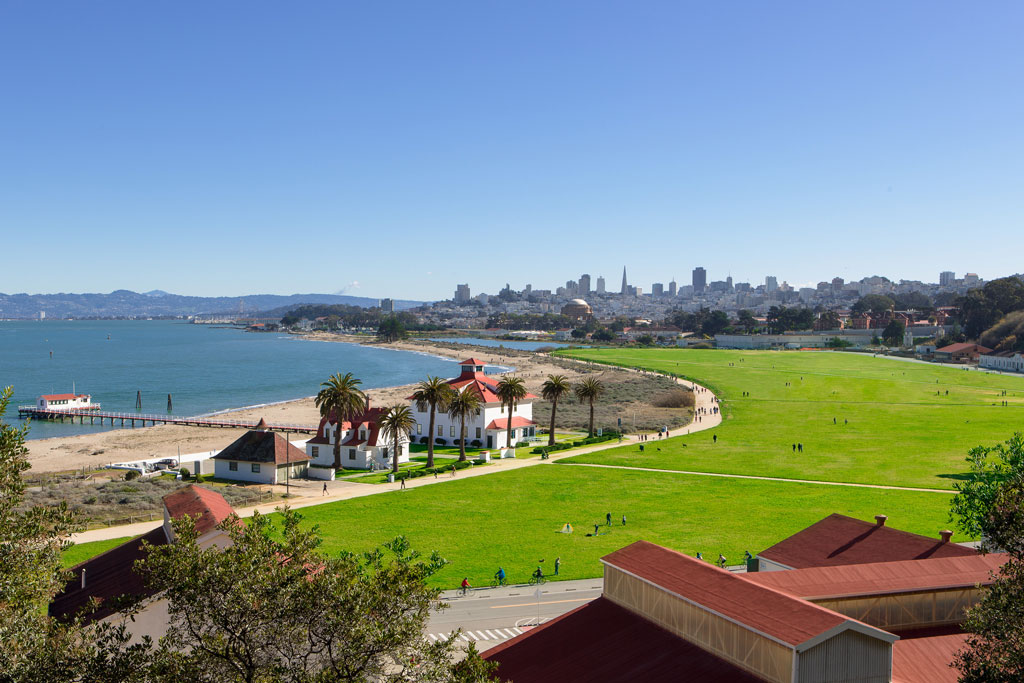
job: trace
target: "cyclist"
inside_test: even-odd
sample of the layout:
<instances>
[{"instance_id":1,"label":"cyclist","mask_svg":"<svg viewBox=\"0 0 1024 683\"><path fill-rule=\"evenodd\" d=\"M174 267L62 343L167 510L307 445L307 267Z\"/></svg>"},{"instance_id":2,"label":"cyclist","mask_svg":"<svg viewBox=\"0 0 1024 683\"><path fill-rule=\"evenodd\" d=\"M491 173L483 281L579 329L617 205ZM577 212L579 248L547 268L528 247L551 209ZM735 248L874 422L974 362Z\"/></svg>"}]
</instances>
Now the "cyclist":
<instances>
[{"instance_id":1,"label":"cyclist","mask_svg":"<svg viewBox=\"0 0 1024 683\"><path fill-rule=\"evenodd\" d=\"M542 568L538 565L537 569L533 573L533 578L540 582L544 577L543 573Z\"/></svg>"},{"instance_id":2,"label":"cyclist","mask_svg":"<svg viewBox=\"0 0 1024 683\"><path fill-rule=\"evenodd\" d=\"M468 592L468 590L472 588L468 580L468 577L464 577L461 584L461 592L464 594Z\"/></svg>"},{"instance_id":3,"label":"cyclist","mask_svg":"<svg viewBox=\"0 0 1024 683\"><path fill-rule=\"evenodd\" d=\"M497 572L496 571L495 577L499 585L505 585L506 581L506 575L505 570L500 566Z\"/></svg>"}]
</instances>

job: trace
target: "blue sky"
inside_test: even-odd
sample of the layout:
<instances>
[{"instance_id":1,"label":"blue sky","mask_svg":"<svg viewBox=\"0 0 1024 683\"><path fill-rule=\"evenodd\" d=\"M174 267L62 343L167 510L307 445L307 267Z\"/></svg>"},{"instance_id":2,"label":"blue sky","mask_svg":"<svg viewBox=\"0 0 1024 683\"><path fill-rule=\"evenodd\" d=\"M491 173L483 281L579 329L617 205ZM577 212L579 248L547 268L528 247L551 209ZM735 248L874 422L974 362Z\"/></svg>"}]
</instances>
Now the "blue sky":
<instances>
[{"instance_id":1,"label":"blue sky","mask_svg":"<svg viewBox=\"0 0 1024 683\"><path fill-rule=\"evenodd\" d=\"M762 281L767 273L796 284L876 274L935 282L940 270L972 271L988 278L1018 272L1024 235L1024 6L1019 3L889 2L371 2L36 2L8 0L0 5L0 232L5 247L0 292L163 290L196 295L325 292L426 299L450 297L458 281L492 293L505 284L552 288L584 272L618 282L625 264L633 284L689 280L691 268L703 264L711 278Z\"/></svg>"}]
</instances>

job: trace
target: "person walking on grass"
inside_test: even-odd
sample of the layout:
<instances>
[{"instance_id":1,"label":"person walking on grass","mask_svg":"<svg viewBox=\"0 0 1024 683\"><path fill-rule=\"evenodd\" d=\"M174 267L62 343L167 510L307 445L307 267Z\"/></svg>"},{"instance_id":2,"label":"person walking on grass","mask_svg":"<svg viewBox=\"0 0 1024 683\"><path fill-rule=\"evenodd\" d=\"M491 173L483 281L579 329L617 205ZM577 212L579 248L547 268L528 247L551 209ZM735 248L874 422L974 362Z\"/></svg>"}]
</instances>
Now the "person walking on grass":
<instances>
[{"instance_id":1,"label":"person walking on grass","mask_svg":"<svg viewBox=\"0 0 1024 683\"><path fill-rule=\"evenodd\" d=\"M713 443L717 443L717 434L714 434L713 437Z\"/></svg>"}]
</instances>

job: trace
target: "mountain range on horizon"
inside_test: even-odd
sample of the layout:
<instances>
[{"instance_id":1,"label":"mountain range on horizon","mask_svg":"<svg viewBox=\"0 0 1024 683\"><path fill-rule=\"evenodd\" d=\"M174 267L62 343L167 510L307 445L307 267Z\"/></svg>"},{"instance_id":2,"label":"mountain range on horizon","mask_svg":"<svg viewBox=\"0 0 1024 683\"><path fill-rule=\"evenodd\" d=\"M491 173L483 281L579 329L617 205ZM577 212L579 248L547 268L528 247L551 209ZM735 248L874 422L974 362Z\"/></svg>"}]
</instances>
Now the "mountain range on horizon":
<instances>
[{"instance_id":1,"label":"mountain range on horizon","mask_svg":"<svg viewBox=\"0 0 1024 683\"><path fill-rule=\"evenodd\" d=\"M289 308L304 304L342 304L371 308L379 305L379 299L339 294L296 294L288 295L256 294L243 296L213 297L184 296L157 290L141 293L128 290L116 290L110 293L6 294L0 292L0 319L38 319L43 312L46 318L135 317L181 316L230 314L255 314L273 309ZM406 300L395 300L395 310L402 310L415 307L425 302Z\"/></svg>"}]
</instances>

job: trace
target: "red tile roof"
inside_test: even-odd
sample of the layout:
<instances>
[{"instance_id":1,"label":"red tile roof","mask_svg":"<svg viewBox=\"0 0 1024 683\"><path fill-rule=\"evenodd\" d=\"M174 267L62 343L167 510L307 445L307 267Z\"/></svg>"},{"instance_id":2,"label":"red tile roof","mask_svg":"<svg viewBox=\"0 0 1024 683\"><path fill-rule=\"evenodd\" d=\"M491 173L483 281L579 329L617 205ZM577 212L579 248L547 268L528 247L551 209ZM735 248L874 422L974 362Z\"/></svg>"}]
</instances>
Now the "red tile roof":
<instances>
[{"instance_id":1,"label":"red tile roof","mask_svg":"<svg viewBox=\"0 0 1024 683\"><path fill-rule=\"evenodd\" d=\"M216 460L231 460L247 462L272 463L280 465L303 462L310 460L309 456L278 434L271 432L251 430L247 432L226 447L219 453L212 458Z\"/></svg>"},{"instance_id":2,"label":"red tile roof","mask_svg":"<svg viewBox=\"0 0 1024 683\"><path fill-rule=\"evenodd\" d=\"M59 400L69 400L77 398L83 398L89 396L84 394L80 395L72 393L65 393L63 394L59 394L43 395L40 397L48 401Z\"/></svg>"},{"instance_id":3,"label":"red tile roof","mask_svg":"<svg viewBox=\"0 0 1024 683\"><path fill-rule=\"evenodd\" d=\"M755 572L741 575L745 580L768 587L811 601L842 597L880 595L959 588L991 584L991 572L997 572L1007 559L1006 554L972 555L972 556L821 567L780 571Z\"/></svg>"},{"instance_id":4,"label":"red tile roof","mask_svg":"<svg viewBox=\"0 0 1024 683\"><path fill-rule=\"evenodd\" d=\"M488 430L500 430L508 428L508 418L499 418L492 421L484 428ZM516 428L533 425L538 423L520 416L516 416L512 418L512 428Z\"/></svg>"},{"instance_id":5,"label":"red tile roof","mask_svg":"<svg viewBox=\"0 0 1024 683\"><path fill-rule=\"evenodd\" d=\"M864 633L886 640L894 639L890 634L788 594L747 581L732 573L678 552L644 541L639 541L604 557L602 561L750 629L791 647L796 648L844 627L852 627Z\"/></svg>"},{"instance_id":6,"label":"red tile roof","mask_svg":"<svg viewBox=\"0 0 1024 683\"><path fill-rule=\"evenodd\" d=\"M92 597L100 601L100 607L88 616L88 621L101 619L115 612L116 598L123 595L147 597L154 593L146 587L143 577L134 571L134 563L147 555L141 546L144 540L154 546L165 545L168 541L162 525L140 537L131 540L75 566L71 570L72 577L61 592L49 604L49 615L55 617L71 617L87 606ZM85 571L85 588L82 587L82 575Z\"/></svg>"},{"instance_id":7,"label":"red tile roof","mask_svg":"<svg viewBox=\"0 0 1024 683\"><path fill-rule=\"evenodd\" d=\"M953 353L961 351L973 350L977 349L978 353L987 353L993 350L975 343L955 343L944 347L936 349L936 352L943 353Z\"/></svg>"},{"instance_id":8,"label":"red tile roof","mask_svg":"<svg viewBox=\"0 0 1024 683\"><path fill-rule=\"evenodd\" d=\"M953 543L944 543L940 540L860 520L835 513L761 552L758 556L789 567L799 569L813 567L919 559L977 555L975 550Z\"/></svg>"},{"instance_id":9,"label":"red tile roof","mask_svg":"<svg viewBox=\"0 0 1024 683\"><path fill-rule=\"evenodd\" d=\"M194 485L190 485L163 497L163 503L171 519L179 519L187 515L193 518L198 535L202 535L212 530L231 515L234 511L231 505L218 493L204 487Z\"/></svg>"},{"instance_id":10,"label":"red tile roof","mask_svg":"<svg viewBox=\"0 0 1024 683\"><path fill-rule=\"evenodd\" d=\"M484 659L499 662L498 677L506 681L537 683L573 681L666 683L680 681L726 681L738 683L754 682L760 679L682 639L604 598L598 599L484 652Z\"/></svg>"},{"instance_id":11,"label":"red tile roof","mask_svg":"<svg viewBox=\"0 0 1024 683\"><path fill-rule=\"evenodd\" d=\"M484 366L488 364L484 361L479 359L474 358L470 358L459 362L459 365L475 365Z\"/></svg>"}]
</instances>

